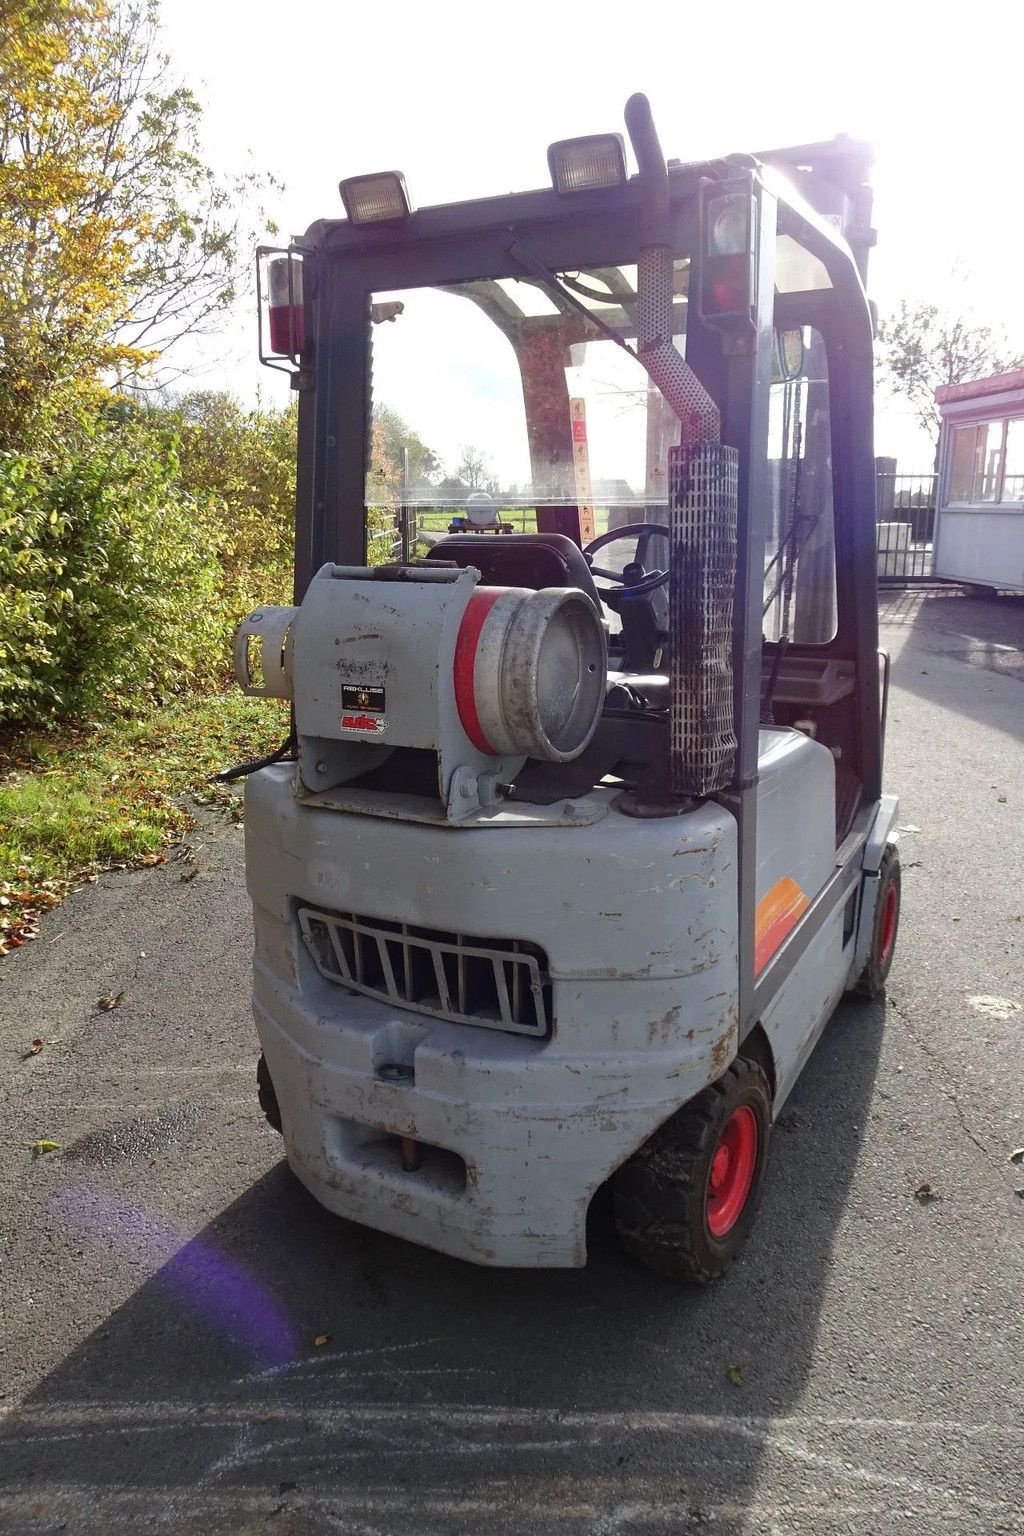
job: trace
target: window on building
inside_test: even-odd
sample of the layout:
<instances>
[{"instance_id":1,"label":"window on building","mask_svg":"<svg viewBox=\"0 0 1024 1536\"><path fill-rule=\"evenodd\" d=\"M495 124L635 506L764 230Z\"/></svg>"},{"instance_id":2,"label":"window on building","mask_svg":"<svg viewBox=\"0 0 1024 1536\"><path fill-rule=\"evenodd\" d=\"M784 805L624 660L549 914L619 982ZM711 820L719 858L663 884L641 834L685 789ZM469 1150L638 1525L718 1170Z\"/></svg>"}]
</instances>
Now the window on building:
<instances>
[{"instance_id":1,"label":"window on building","mask_svg":"<svg viewBox=\"0 0 1024 1536\"><path fill-rule=\"evenodd\" d=\"M1024 502L1024 417L1007 421L1003 484L1001 499L1004 502Z\"/></svg>"},{"instance_id":2,"label":"window on building","mask_svg":"<svg viewBox=\"0 0 1024 1536\"><path fill-rule=\"evenodd\" d=\"M973 423L956 428L953 433L949 483L946 499L947 504L1018 503L1024 500L1024 418Z\"/></svg>"},{"instance_id":3,"label":"window on building","mask_svg":"<svg viewBox=\"0 0 1024 1536\"><path fill-rule=\"evenodd\" d=\"M975 446L977 431L975 425L956 428L953 434L952 463L948 495L948 501L952 503L969 503L973 498L973 489L975 469Z\"/></svg>"}]
</instances>

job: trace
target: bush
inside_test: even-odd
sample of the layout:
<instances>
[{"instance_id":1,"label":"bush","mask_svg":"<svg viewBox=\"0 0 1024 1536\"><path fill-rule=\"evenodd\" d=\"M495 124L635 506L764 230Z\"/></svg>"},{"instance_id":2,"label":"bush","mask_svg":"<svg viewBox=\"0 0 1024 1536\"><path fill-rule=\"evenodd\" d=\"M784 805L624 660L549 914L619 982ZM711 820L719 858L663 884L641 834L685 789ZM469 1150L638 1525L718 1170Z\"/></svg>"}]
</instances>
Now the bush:
<instances>
[{"instance_id":1,"label":"bush","mask_svg":"<svg viewBox=\"0 0 1024 1536\"><path fill-rule=\"evenodd\" d=\"M228 629L233 629L255 605L292 602L297 409L294 403L282 410L246 409L225 392L190 392L172 407L153 410L149 418L167 440L177 443L182 485L191 495L209 505L220 566L219 582Z\"/></svg>"},{"instance_id":2,"label":"bush","mask_svg":"<svg viewBox=\"0 0 1024 1536\"><path fill-rule=\"evenodd\" d=\"M147 691L164 695L212 682L220 672L227 629L210 505L182 491L175 447L138 419L80 427L76 441L56 452L0 454L0 722L34 723L85 715L114 702L126 703Z\"/></svg>"}]
</instances>

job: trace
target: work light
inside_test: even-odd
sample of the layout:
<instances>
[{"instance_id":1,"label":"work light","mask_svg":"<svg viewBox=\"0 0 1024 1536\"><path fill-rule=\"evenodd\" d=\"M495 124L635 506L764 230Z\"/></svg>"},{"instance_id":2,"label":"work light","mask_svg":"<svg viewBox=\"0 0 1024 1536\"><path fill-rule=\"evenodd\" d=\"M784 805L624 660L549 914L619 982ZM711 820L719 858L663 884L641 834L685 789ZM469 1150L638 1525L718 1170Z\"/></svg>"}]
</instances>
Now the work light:
<instances>
[{"instance_id":1,"label":"work light","mask_svg":"<svg viewBox=\"0 0 1024 1536\"><path fill-rule=\"evenodd\" d=\"M567 194L625 184L626 178L625 148L622 136L615 134L603 134L556 142L548 148L548 161L553 185L558 194Z\"/></svg>"},{"instance_id":2,"label":"work light","mask_svg":"<svg viewBox=\"0 0 1024 1536\"><path fill-rule=\"evenodd\" d=\"M356 225L402 219L411 213L412 209L404 177L399 171L389 171L345 179L339 185L339 191L349 220Z\"/></svg>"}]
</instances>

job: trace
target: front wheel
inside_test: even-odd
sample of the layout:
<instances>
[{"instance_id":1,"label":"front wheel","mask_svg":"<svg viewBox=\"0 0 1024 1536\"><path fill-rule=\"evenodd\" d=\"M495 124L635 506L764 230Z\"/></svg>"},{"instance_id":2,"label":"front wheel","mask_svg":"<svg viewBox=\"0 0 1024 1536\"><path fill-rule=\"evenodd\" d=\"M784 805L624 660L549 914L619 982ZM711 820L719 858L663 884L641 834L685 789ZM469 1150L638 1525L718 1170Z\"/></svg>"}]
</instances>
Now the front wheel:
<instances>
[{"instance_id":1,"label":"front wheel","mask_svg":"<svg viewBox=\"0 0 1024 1536\"><path fill-rule=\"evenodd\" d=\"M894 845L885 849L880 865L871 945L865 967L853 988L856 996L876 1001L885 995L886 983L893 961L898 931L901 903L901 872L899 856Z\"/></svg>"},{"instance_id":2,"label":"front wheel","mask_svg":"<svg viewBox=\"0 0 1024 1536\"><path fill-rule=\"evenodd\" d=\"M723 1076L670 1118L618 1171L612 1183L615 1225L622 1246L651 1269L675 1279L705 1283L721 1276L742 1249L753 1223L764 1182L772 1105L771 1088L760 1065L738 1057Z\"/></svg>"}]
</instances>

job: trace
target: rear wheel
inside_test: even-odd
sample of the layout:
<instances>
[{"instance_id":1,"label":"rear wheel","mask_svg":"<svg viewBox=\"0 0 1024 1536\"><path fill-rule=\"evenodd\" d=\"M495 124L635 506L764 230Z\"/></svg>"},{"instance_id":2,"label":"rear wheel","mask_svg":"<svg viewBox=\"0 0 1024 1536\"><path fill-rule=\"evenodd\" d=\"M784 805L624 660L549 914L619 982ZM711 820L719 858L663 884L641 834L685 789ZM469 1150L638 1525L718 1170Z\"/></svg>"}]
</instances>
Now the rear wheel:
<instances>
[{"instance_id":1,"label":"rear wheel","mask_svg":"<svg viewBox=\"0 0 1024 1536\"><path fill-rule=\"evenodd\" d=\"M897 850L890 846L884 852L880 867L871 946L865 967L854 988L856 995L873 1001L884 996L888 976L892 965L898 932L901 901L901 869Z\"/></svg>"},{"instance_id":2,"label":"rear wheel","mask_svg":"<svg viewBox=\"0 0 1024 1536\"><path fill-rule=\"evenodd\" d=\"M282 1133L282 1122L279 1104L265 1056L261 1051L258 1061L256 1073L258 1098L260 1106L269 1125L278 1133Z\"/></svg>"},{"instance_id":3,"label":"rear wheel","mask_svg":"<svg viewBox=\"0 0 1024 1536\"><path fill-rule=\"evenodd\" d=\"M739 1253L752 1227L763 1185L771 1117L771 1089L762 1068L739 1057L721 1078L674 1115L620 1168L613 1181L614 1220L621 1244L647 1266L672 1278L703 1283L720 1277Z\"/></svg>"}]
</instances>

